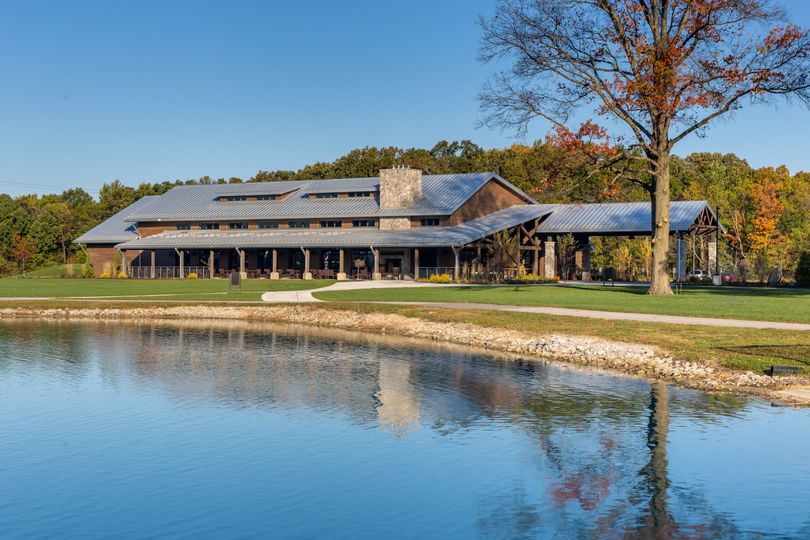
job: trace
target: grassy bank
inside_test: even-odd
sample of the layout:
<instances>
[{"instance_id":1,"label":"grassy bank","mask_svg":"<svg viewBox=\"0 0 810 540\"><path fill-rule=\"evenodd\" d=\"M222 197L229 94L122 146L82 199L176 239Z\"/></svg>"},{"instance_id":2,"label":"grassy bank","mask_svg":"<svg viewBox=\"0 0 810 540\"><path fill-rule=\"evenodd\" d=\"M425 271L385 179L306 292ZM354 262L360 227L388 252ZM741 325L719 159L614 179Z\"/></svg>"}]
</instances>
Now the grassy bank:
<instances>
[{"instance_id":1,"label":"grassy bank","mask_svg":"<svg viewBox=\"0 0 810 540\"><path fill-rule=\"evenodd\" d=\"M682 294L669 297L652 297L646 294L646 287L598 287L553 285L549 286L509 286L375 289L315 293L316 298L331 301L342 301L465 302L509 305L558 307L626 312L792 322L810 322L810 290L710 288L686 288Z\"/></svg>"},{"instance_id":2,"label":"grassy bank","mask_svg":"<svg viewBox=\"0 0 810 540\"><path fill-rule=\"evenodd\" d=\"M591 336L619 342L644 344L657 346L671 354L675 358L728 369L762 372L774 364L798 366L805 375L810 376L810 332L800 332L641 323L632 321L615 321L534 314L373 304L337 303L319 304L318 308L354 311L364 313L396 314L437 322L458 322L474 324L489 328L523 331L538 336L555 333L576 336ZM24 308L32 311L50 309L132 308L201 305L199 300L171 301L162 298L137 300L127 299L89 300L54 299L50 300L18 301L12 300L0 301L0 308ZM239 298L234 298L229 306L240 306ZM221 299L211 302L224 305ZM243 304L254 308L257 304Z\"/></svg>"},{"instance_id":3,"label":"grassy bank","mask_svg":"<svg viewBox=\"0 0 810 540\"><path fill-rule=\"evenodd\" d=\"M333 281L327 280L243 280L242 292L228 294L228 281L223 279L205 280L185 280L81 279L12 279L0 279L0 298L56 298L79 297L117 297L134 299L159 296L165 300L208 300L231 301L259 301L263 292L271 291L302 290L329 286Z\"/></svg>"}]
</instances>

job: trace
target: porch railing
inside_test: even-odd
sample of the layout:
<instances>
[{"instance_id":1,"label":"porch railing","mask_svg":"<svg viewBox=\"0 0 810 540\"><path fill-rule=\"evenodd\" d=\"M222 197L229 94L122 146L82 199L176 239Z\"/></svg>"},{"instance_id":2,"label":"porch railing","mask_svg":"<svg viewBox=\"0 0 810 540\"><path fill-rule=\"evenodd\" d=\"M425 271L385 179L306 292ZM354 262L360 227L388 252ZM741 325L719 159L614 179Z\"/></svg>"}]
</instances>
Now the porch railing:
<instances>
[{"instance_id":1,"label":"porch railing","mask_svg":"<svg viewBox=\"0 0 810 540\"><path fill-rule=\"evenodd\" d=\"M419 279L427 279L434 275L439 275L446 274L453 278L455 271L454 267L423 267L419 266Z\"/></svg>"},{"instance_id":2,"label":"porch railing","mask_svg":"<svg viewBox=\"0 0 810 540\"><path fill-rule=\"evenodd\" d=\"M180 266L155 266L155 278L160 279L175 279L180 277ZM199 279L206 279L210 278L210 268L206 266L189 266L183 268L183 277L187 278L190 273L195 273ZM150 279L152 276L150 266L133 266L129 268L129 277L135 279Z\"/></svg>"}]
</instances>

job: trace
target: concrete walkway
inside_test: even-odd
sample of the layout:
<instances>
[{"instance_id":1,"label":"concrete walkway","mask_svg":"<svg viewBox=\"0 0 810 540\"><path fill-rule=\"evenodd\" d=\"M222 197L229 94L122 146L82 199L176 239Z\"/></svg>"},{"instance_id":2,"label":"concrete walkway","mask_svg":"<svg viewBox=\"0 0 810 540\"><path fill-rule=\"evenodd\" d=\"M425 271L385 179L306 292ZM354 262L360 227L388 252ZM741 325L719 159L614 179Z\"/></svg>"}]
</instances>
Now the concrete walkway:
<instances>
[{"instance_id":1,"label":"concrete walkway","mask_svg":"<svg viewBox=\"0 0 810 540\"><path fill-rule=\"evenodd\" d=\"M605 311L552 307L504 305L476 303L432 302L392 302L365 302L440 308L516 312L560 316L670 324L738 328L810 331L810 324L782 322L667 315ZM338 282L330 286L313 290L267 292L262 295L262 301L277 303L310 303L322 301L312 296L312 293L366 289L416 287L441 287L458 285L447 285L420 283L409 281L375 281L364 280L354 281Z\"/></svg>"}]
</instances>

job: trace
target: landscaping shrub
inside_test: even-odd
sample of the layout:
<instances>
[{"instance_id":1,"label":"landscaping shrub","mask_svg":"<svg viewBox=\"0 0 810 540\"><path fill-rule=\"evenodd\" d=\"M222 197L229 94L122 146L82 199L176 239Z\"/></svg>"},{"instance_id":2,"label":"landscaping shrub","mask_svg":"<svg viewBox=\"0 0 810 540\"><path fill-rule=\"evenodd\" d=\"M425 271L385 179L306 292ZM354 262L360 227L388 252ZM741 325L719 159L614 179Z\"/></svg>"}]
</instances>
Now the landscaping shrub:
<instances>
[{"instance_id":1,"label":"landscaping shrub","mask_svg":"<svg viewBox=\"0 0 810 540\"><path fill-rule=\"evenodd\" d=\"M195 280L199 278L198 277L197 273L193 272L191 272L187 275L187 279Z\"/></svg>"},{"instance_id":2,"label":"landscaping shrub","mask_svg":"<svg viewBox=\"0 0 810 540\"><path fill-rule=\"evenodd\" d=\"M511 284L534 284L555 283L559 281L559 277L552 278L548 278L530 273L529 274L521 275L510 278L506 280L506 283Z\"/></svg>"},{"instance_id":3,"label":"landscaping shrub","mask_svg":"<svg viewBox=\"0 0 810 540\"><path fill-rule=\"evenodd\" d=\"M447 274L432 274L427 282L434 283L451 283L452 281L451 277Z\"/></svg>"},{"instance_id":4,"label":"landscaping shrub","mask_svg":"<svg viewBox=\"0 0 810 540\"><path fill-rule=\"evenodd\" d=\"M128 279L129 276L125 273L124 272L120 272L115 276L119 279Z\"/></svg>"},{"instance_id":5,"label":"landscaping shrub","mask_svg":"<svg viewBox=\"0 0 810 540\"><path fill-rule=\"evenodd\" d=\"M109 273L107 272L105 272L100 275L101 280L102 279L108 279L111 277Z\"/></svg>"},{"instance_id":6,"label":"landscaping shrub","mask_svg":"<svg viewBox=\"0 0 810 540\"><path fill-rule=\"evenodd\" d=\"M83 265L82 273L82 277L85 278L94 278L95 276L94 270L91 264L87 263Z\"/></svg>"},{"instance_id":7,"label":"landscaping shrub","mask_svg":"<svg viewBox=\"0 0 810 540\"><path fill-rule=\"evenodd\" d=\"M810 287L810 252L803 252L799 258L795 274L795 280L797 285L801 287Z\"/></svg>"}]
</instances>

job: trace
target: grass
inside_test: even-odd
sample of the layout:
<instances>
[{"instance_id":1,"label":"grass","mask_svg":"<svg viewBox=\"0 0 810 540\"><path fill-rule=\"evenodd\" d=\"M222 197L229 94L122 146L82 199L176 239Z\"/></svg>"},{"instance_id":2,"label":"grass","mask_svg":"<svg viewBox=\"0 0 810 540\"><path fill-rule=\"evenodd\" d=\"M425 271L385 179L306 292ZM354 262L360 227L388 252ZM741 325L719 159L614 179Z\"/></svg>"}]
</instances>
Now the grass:
<instances>
[{"instance_id":1,"label":"grass","mask_svg":"<svg viewBox=\"0 0 810 540\"><path fill-rule=\"evenodd\" d=\"M393 313L442 322L466 322L487 327L509 329L539 334L552 333L599 337L615 341L659 346L677 358L737 370L766 371L772 364L798 366L804 375L810 375L810 332L798 332L647 323L631 321L614 321L521 313L372 304L352 303L335 303L328 306L367 312Z\"/></svg>"},{"instance_id":2,"label":"grass","mask_svg":"<svg viewBox=\"0 0 810 540\"><path fill-rule=\"evenodd\" d=\"M668 297L654 297L647 295L645 287L598 287L553 285L549 286L521 285L517 286L496 286L377 289L315 293L316 298L332 301L344 301L463 302L529 306L544 306L641 313L810 323L810 289L699 288L685 288L682 294Z\"/></svg>"},{"instance_id":3,"label":"grass","mask_svg":"<svg viewBox=\"0 0 810 540\"><path fill-rule=\"evenodd\" d=\"M243 280L242 292L228 294L228 281L223 279L205 280L139 280L127 279L121 280L101 279L17 279L0 279L0 298L30 298L105 297L123 297L131 299L161 295L160 300L180 300L259 301L262 293L269 291L300 290L324 287L334 282L330 280Z\"/></svg>"},{"instance_id":4,"label":"grass","mask_svg":"<svg viewBox=\"0 0 810 540\"><path fill-rule=\"evenodd\" d=\"M81 276L84 264L71 264L67 265L63 264L61 265L56 265L26 272L26 278L62 278L70 275L78 277ZM11 277L10 279L22 279L22 274Z\"/></svg>"}]
</instances>

